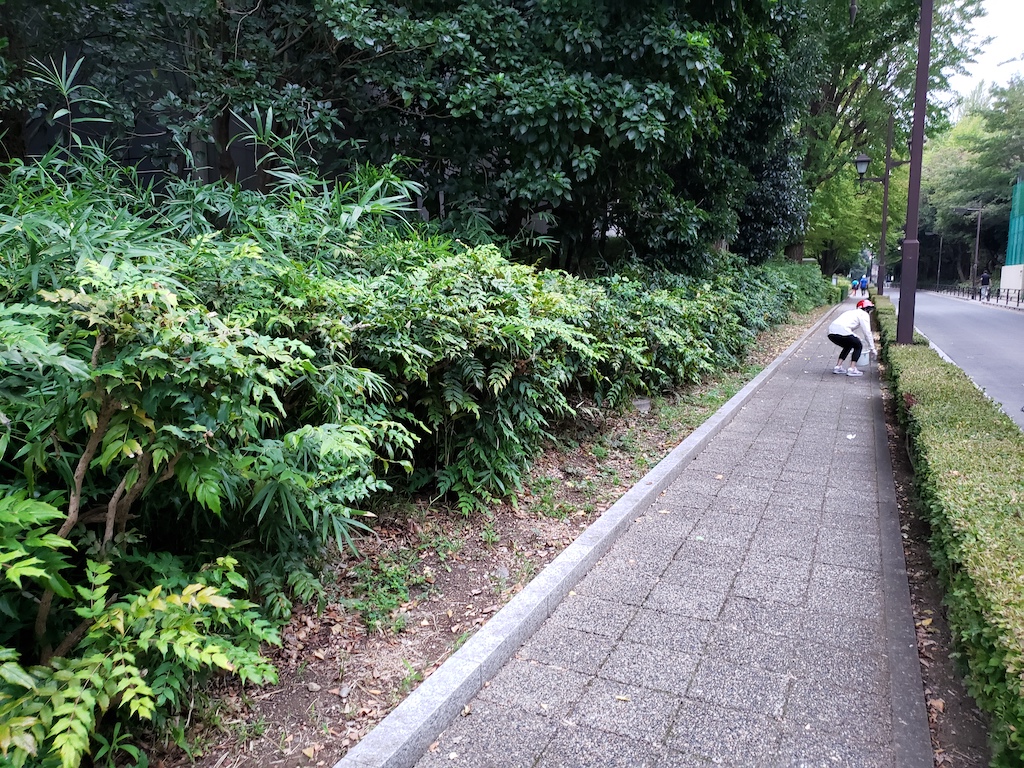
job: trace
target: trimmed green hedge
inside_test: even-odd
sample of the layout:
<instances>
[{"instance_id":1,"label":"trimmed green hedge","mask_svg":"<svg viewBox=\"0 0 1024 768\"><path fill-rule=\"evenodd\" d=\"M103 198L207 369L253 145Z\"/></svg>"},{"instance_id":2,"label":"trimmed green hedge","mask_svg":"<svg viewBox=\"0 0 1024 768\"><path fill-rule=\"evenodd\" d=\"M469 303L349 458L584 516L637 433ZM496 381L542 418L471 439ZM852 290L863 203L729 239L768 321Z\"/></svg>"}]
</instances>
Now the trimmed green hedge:
<instances>
[{"instance_id":1,"label":"trimmed green hedge","mask_svg":"<svg viewBox=\"0 0 1024 768\"><path fill-rule=\"evenodd\" d=\"M896 325L894 309L889 301L880 301L877 313L885 358L914 461L916 484L932 529L932 556L944 582L949 618L970 692L992 719L992 736L996 755L992 765L1019 766L1024 762L1024 433L955 366L942 360L919 335L913 345L895 345Z\"/></svg>"}]
</instances>

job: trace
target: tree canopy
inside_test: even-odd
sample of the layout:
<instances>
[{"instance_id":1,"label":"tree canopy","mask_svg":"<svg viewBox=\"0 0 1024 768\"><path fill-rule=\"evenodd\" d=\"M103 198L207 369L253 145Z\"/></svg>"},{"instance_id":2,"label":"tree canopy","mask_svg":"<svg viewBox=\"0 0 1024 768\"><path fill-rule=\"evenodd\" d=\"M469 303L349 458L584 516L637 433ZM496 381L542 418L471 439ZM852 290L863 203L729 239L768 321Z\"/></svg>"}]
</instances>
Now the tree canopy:
<instances>
[{"instance_id":1,"label":"tree canopy","mask_svg":"<svg viewBox=\"0 0 1024 768\"><path fill-rule=\"evenodd\" d=\"M710 246L725 243L755 263L804 238L811 196L862 150L882 158L888 117L895 114L897 149L907 142L916 56L917 0L863 0L852 24L846 3L829 0L682 1L474 0L465 3L291 0L268 4L205 0L116 2L109 0L6 1L0 32L10 43L0 55L0 129L6 154L21 157L53 134L39 105L52 103L57 95L31 78L32 60L84 58L82 76L103 98L104 135L121 140L125 157L141 168L206 179L239 179L264 189L267 179L253 159L266 150L239 139L255 124L292 136L286 151L340 175L367 161L380 166L400 156L403 174L422 185L421 209L443 230L486 241L496 236L515 242L550 243L563 267L622 248L694 271L710 265ZM981 3L939 0L936 7L931 87L934 95L974 52L967 30ZM933 101L932 126L941 125L946 106Z\"/></svg>"},{"instance_id":2,"label":"tree canopy","mask_svg":"<svg viewBox=\"0 0 1024 768\"><path fill-rule=\"evenodd\" d=\"M806 183L814 195L814 206L833 207L837 187L829 181L840 175L856 178L851 159L862 151L875 158L867 175L882 176L890 114L894 121L893 158L906 159L913 109L917 54L919 0L872 0L860 3L856 23L844 30L836 4L823 0L812 0L807 7L823 33L807 40L816 52L808 57L818 87L800 127L804 150L803 165ZM951 103L941 96L948 88L948 76L961 70L978 50L970 35L971 21L982 12L978 1L937 0L934 11L929 90L928 130L931 134L947 128ZM831 217L813 217L807 244L846 240L842 231L829 232ZM877 250L880 225L880 204L866 210L862 236L873 250ZM902 224L901 197L891 194L889 232L898 234ZM880 200L881 190L875 185L867 185L865 193ZM857 208L855 201L847 199L847 205Z\"/></svg>"},{"instance_id":3,"label":"tree canopy","mask_svg":"<svg viewBox=\"0 0 1024 768\"><path fill-rule=\"evenodd\" d=\"M926 148L922 182L925 206L922 217L922 228L941 235L947 248L943 261L951 264L942 268L948 279L966 279L977 233L977 212L957 210L981 208L981 222L979 270L996 266L1001 263L1007 245L1012 187L1018 181L1024 161L1024 80L1016 78L1004 87L992 87L988 95L974 93L963 117L946 133L935 136ZM938 257L935 242L928 248L933 265Z\"/></svg>"}]
</instances>

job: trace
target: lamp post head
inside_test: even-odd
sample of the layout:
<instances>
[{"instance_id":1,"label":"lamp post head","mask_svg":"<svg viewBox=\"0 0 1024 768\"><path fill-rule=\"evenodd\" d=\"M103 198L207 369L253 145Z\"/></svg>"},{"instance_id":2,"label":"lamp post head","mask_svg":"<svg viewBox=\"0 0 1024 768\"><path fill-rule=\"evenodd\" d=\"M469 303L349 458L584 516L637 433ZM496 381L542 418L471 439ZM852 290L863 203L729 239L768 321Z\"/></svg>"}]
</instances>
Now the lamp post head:
<instances>
[{"instance_id":1,"label":"lamp post head","mask_svg":"<svg viewBox=\"0 0 1024 768\"><path fill-rule=\"evenodd\" d=\"M871 158L862 152L854 160L855 167L860 177L863 177L867 171Z\"/></svg>"}]
</instances>

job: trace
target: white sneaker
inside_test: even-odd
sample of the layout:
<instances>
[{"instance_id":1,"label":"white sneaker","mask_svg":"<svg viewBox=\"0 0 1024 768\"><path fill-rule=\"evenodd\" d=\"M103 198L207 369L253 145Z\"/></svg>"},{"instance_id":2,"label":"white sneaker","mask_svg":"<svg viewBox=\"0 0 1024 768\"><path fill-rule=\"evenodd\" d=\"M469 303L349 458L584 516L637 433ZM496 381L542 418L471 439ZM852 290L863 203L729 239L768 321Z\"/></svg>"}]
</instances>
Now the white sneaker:
<instances>
[{"instance_id":1,"label":"white sneaker","mask_svg":"<svg viewBox=\"0 0 1024 768\"><path fill-rule=\"evenodd\" d=\"M863 372L857 369L849 369L846 374L847 376L856 377L864 376Z\"/></svg>"},{"instance_id":2,"label":"white sneaker","mask_svg":"<svg viewBox=\"0 0 1024 768\"><path fill-rule=\"evenodd\" d=\"M833 373L836 374L843 374L844 370L843 366L837 366L833 368Z\"/></svg>"}]
</instances>

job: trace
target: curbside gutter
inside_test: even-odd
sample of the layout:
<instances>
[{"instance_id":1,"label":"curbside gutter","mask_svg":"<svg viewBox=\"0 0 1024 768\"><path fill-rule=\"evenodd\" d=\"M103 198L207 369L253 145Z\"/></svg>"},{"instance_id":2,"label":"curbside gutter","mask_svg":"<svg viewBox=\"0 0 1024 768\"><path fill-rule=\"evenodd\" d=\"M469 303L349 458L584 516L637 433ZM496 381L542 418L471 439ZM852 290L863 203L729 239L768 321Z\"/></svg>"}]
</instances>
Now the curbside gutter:
<instances>
[{"instance_id":1,"label":"curbside gutter","mask_svg":"<svg viewBox=\"0 0 1024 768\"><path fill-rule=\"evenodd\" d=\"M816 323L672 451L608 509L542 571L353 748L332 768L412 768L432 743L516 651L536 631L566 595L608 551L615 540L646 507L679 476L684 468L731 419L789 357L832 316L830 310Z\"/></svg>"}]
</instances>

